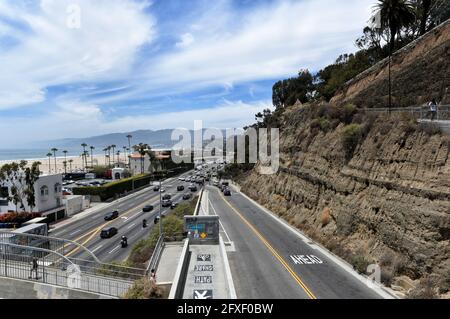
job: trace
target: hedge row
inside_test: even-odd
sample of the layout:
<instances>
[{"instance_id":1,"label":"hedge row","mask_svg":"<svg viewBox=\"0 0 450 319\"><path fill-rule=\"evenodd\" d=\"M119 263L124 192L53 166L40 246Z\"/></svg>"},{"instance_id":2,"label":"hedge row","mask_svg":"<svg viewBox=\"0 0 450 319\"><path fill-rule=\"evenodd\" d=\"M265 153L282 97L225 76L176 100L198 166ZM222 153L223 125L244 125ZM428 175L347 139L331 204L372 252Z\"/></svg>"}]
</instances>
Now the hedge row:
<instances>
[{"instance_id":1,"label":"hedge row","mask_svg":"<svg viewBox=\"0 0 450 319\"><path fill-rule=\"evenodd\" d=\"M133 185L135 190L136 189L150 185L152 181L158 180L161 178L169 178L180 174L191 169L192 169L193 165L185 165L185 166L173 169L169 171L163 172L158 172L154 174L150 174L140 175L125 179L115 181L99 187L81 187L73 189L73 195L80 195L99 196L102 201L106 201L110 199L127 193L128 192L133 190Z\"/></svg>"}]
</instances>

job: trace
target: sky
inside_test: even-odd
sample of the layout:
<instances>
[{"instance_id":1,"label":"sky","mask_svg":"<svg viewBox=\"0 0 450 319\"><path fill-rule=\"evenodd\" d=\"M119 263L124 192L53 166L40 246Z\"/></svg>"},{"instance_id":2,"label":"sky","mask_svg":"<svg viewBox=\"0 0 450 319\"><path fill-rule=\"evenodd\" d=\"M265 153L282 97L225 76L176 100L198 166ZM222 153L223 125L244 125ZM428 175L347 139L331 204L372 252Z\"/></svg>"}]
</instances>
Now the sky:
<instances>
[{"instance_id":1,"label":"sky","mask_svg":"<svg viewBox=\"0 0 450 319\"><path fill-rule=\"evenodd\" d=\"M254 114L266 108L272 108L271 89L275 81L294 76L303 68L314 72L331 63L342 53L357 51L353 42L362 32L373 10L375 0L96 0L0 0L0 144L0 148L20 147L32 141L49 140L71 137L86 137L116 132L128 132L141 129L193 128L194 120L203 120L203 127L239 128L254 122Z\"/></svg>"}]
</instances>

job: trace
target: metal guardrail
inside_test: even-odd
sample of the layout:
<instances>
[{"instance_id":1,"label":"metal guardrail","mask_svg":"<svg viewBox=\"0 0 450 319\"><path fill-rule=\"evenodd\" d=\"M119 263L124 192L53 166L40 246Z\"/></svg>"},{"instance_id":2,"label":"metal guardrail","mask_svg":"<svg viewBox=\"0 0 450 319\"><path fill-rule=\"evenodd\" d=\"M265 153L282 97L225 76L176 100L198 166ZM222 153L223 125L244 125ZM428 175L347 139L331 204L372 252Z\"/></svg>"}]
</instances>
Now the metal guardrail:
<instances>
[{"instance_id":1,"label":"metal guardrail","mask_svg":"<svg viewBox=\"0 0 450 319\"><path fill-rule=\"evenodd\" d=\"M164 240L164 234L161 234L159 238L156 245L153 253L149 261L145 274L148 276L150 275L152 270L156 270L162 254L163 249L165 245Z\"/></svg>"}]
</instances>

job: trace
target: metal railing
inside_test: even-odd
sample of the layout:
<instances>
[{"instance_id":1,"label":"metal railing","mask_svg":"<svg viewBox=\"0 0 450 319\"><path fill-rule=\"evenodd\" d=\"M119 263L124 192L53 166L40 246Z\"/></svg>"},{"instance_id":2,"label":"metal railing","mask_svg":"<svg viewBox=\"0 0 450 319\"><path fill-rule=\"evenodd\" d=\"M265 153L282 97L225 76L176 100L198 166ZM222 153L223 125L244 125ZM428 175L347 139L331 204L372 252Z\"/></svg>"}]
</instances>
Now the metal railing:
<instances>
[{"instance_id":1,"label":"metal railing","mask_svg":"<svg viewBox=\"0 0 450 319\"><path fill-rule=\"evenodd\" d=\"M39 281L44 283L118 297L129 289L135 281L145 277L145 269L128 267L116 264L107 264L99 262L95 255L86 248L74 242L50 237L26 234L18 234L0 230L0 276L22 279L34 279L26 275L27 271L31 274L33 259L39 264L38 272L42 272ZM82 249L82 256L87 256L87 259L68 257L73 249ZM75 280L75 284L69 283Z\"/></svg>"},{"instance_id":2,"label":"metal railing","mask_svg":"<svg viewBox=\"0 0 450 319\"><path fill-rule=\"evenodd\" d=\"M194 214L192 215L197 216L199 213L201 205L200 207L200 205L201 203L204 190L204 187L202 187L202 189L200 193L199 198L197 202L196 206L194 210Z\"/></svg>"},{"instance_id":3,"label":"metal railing","mask_svg":"<svg viewBox=\"0 0 450 319\"><path fill-rule=\"evenodd\" d=\"M164 246L164 234L161 234L159 238L156 245L153 253L150 259L145 273L147 276L150 275L152 270L156 270L161 257Z\"/></svg>"},{"instance_id":4,"label":"metal railing","mask_svg":"<svg viewBox=\"0 0 450 319\"><path fill-rule=\"evenodd\" d=\"M363 109L368 113L401 113L408 114L415 118L419 120L431 120L432 113L429 106L413 106L409 107L384 108L369 108ZM438 105L437 110L434 120L441 121L450 121L450 105Z\"/></svg>"},{"instance_id":5,"label":"metal railing","mask_svg":"<svg viewBox=\"0 0 450 319\"><path fill-rule=\"evenodd\" d=\"M110 277L99 272L90 271L86 272L72 260L58 253L42 248L30 247L25 250L24 246L8 243L0 243L0 276L17 279L26 280L31 280L35 282L88 292L116 297L120 297L130 289L134 282L131 278L127 280ZM32 266L35 262L37 267Z\"/></svg>"}]
</instances>

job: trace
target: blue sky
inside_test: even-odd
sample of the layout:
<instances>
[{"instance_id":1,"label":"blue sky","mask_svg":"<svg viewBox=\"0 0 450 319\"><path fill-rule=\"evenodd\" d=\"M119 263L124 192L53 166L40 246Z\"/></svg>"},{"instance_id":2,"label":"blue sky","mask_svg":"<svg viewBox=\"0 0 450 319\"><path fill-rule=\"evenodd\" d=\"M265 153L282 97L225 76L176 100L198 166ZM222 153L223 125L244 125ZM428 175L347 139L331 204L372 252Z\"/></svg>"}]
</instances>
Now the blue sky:
<instances>
[{"instance_id":1,"label":"blue sky","mask_svg":"<svg viewBox=\"0 0 450 319\"><path fill-rule=\"evenodd\" d=\"M0 135L0 148L19 146L29 141L88 136L141 129L156 129L181 127L192 128L194 120L204 120L204 126L224 128L241 127L252 122L255 113L271 106L271 87L276 80L296 75L300 69L308 68L313 72L330 63L341 53L355 51L354 41L370 17L374 0L153 0L0 0L0 126L5 134Z\"/></svg>"}]
</instances>

